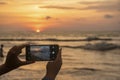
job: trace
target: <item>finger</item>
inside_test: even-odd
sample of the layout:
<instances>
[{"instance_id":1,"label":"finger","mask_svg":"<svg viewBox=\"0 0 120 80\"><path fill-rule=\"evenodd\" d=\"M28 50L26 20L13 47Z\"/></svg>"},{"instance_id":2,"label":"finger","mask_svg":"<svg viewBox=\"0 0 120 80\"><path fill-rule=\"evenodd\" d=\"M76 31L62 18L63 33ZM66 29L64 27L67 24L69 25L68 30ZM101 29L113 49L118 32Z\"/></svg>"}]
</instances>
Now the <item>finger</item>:
<instances>
[{"instance_id":1,"label":"finger","mask_svg":"<svg viewBox=\"0 0 120 80\"><path fill-rule=\"evenodd\" d=\"M9 54L14 54L16 51L17 47L15 46L14 46L9 50Z\"/></svg>"},{"instance_id":2,"label":"finger","mask_svg":"<svg viewBox=\"0 0 120 80\"><path fill-rule=\"evenodd\" d=\"M31 64L36 62L34 61L23 61L22 60L21 65L26 65Z\"/></svg>"},{"instance_id":3,"label":"finger","mask_svg":"<svg viewBox=\"0 0 120 80\"><path fill-rule=\"evenodd\" d=\"M60 48L57 56L59 59L61 57L62 49L63 48Z\"/></svg>"},{"instance_id":4,"label":"finger","mask_svg":"<svg viewBox=\"0 0 120 80\"><path fill-rule=\"evenodd\" d=\"M30 44L21 44L23 45L19 45L18 48L19 49L21 50L25 47L29 45Z\"/></svg>"},{"instance_id":5,"label":"finger","mask_svg":"<svg viewBox=\"0 0 120 80\"><path fill-rule=\"evenodd\" d=\"M22 49L21 49L17 46L16 45L16 50L14 50L14 52L12 53L14 53L18 56L22 51Z\"/></svg>"},{"instance_id":6,"label":"finger","mask_svg":"<svg viewBox=\"0 0 120 80\"><path fill-rule=\"evenodd\" d=\"M17 50L16 51L18 56L21 52L22 54L22 49L30 44L23 44L18 46L17 45Z\"/></svg>"},{"instance_id":7,"label":"finger","mask_svg":"<svg viewBox=\"0 0 120 80\"><path fill-rule=\"evenodd\" d=\"M57 57L55 61L60 61L61 59L62 48L60 48L58 53L57 56Z\"/></svg>"},{"instance_id":8,"label":"finger","mask_svg":"<svg viewBox=\"0 0 120 80\"><path fill-rule=\"evenodd\" d=\"M12 51L11 52L15 50L16 46L14 46L8 51Z\"/></svg>"}]
</instances>

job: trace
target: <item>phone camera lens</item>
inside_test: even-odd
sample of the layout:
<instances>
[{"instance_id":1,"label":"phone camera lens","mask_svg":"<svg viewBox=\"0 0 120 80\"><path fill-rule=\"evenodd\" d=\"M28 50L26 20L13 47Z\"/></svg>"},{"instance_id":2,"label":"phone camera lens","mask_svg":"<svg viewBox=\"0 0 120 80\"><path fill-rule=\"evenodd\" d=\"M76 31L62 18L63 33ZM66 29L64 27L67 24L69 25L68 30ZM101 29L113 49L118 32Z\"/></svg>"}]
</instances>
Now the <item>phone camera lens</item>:
<instances>
[{"instance_id":1,"label":"phone camera lens","mask_svg":"<svg viewBox=\"0 0 120 80\"><path fill-rule=\"evenodd\" d=\"M55 54L54 50L52 53L53 54Z\"/></svg>"}]
</instances>

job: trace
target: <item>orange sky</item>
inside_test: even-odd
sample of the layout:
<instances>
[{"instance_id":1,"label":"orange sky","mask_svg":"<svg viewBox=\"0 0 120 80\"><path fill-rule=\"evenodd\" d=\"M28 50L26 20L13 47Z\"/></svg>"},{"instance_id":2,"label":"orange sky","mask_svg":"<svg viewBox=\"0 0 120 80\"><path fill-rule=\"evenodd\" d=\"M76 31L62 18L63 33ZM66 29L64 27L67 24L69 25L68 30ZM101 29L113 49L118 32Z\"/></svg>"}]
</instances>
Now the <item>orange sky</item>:
<instances>
[{"instance_id":1,"label":"orange sky","mask_svg":"<svg viewBox=\"0 0 120 80\"><path fill-rule=\"evenodd\" d=\"M120 13L119 0L0 0L0 30L2 31L9 30L13 31L12 30L34 30L39 29L42 31L77 31L75 30L79 31L100 30L120 30Z\"/></svg>"}]
</instances>

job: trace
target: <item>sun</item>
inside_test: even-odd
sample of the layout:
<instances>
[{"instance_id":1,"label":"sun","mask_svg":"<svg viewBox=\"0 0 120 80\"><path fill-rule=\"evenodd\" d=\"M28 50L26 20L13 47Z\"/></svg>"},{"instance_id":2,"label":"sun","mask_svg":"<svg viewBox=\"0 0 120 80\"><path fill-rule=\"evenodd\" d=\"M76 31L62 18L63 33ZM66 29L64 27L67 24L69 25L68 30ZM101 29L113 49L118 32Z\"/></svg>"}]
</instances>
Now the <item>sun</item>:
<instances>
[{"instance_id":1,"label":"sun","mask_svg":"<svg viewBox=\"0 0 120 80\"><path fill-rule=\"evenodd\" d=\"M39 33L40 31L41 30L37 29L36 32Z\"/></svg>"}]
</instances>

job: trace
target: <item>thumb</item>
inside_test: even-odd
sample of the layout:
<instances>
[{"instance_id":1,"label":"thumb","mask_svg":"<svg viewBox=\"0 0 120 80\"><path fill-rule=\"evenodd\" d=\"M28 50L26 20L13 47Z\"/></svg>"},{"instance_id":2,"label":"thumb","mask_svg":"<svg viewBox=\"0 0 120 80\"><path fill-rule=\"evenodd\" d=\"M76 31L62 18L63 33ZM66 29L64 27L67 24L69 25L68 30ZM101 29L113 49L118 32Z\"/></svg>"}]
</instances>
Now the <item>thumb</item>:
<instances>
[{"instance_id":1,"label":"thumb","mask_svg":"<svg viewBox=\"0 0 120 80\"><path fill-rule=\"evenodd\" d=\"M60 48L57 56L57 59L61 58L62 50L62 48Z\"/></svg>"},{"instance_id":2,"label":"thumb","mask_svg":"<svg viewBox=\"0 0 120 80\"><path fill-rule=\"evenodd\" d=\"M34 61L23 61L22 60L21 65L26 65L31 64L36 62Z\"/></svg>"}]
</instances>

